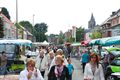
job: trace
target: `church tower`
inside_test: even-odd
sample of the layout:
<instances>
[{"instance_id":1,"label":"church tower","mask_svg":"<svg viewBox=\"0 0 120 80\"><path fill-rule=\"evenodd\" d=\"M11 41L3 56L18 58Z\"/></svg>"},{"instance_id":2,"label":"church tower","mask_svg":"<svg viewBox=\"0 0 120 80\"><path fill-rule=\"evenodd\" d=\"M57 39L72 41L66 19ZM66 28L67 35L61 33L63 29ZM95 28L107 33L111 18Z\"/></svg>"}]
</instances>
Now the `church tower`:
<instances>
[{"instance_id":1,"label":"church tower","mask_svg":"<svg viewBox=\"0 0 120 80\"><path fill-rule=\"evenodd\" d=\"M96 23L95 19L93 15L93 12L91 15L91 18L89 22L88 23L88 27L89 29L93 29L96 25Z\"/></svg>"}]
</instances>

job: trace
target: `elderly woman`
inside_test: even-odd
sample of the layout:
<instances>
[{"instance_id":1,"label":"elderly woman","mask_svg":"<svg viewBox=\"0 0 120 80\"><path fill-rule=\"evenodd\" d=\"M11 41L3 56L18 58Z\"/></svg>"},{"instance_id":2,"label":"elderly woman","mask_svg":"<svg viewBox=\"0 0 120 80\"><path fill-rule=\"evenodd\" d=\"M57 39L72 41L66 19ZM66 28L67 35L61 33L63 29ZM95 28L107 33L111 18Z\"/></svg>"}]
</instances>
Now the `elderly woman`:
<instances>
[{"instance_id":1,"label":"elderly woman","mask_svg":"<svg viewBox=\"0 0 120 80\"><path fill-rule=\"evenodd\" d=\"M52 51L54 50L50 51L48 55L47 56L47 60L48 64L47 62L48 70L50 66L53 59L54 59L55 55L56 54Z\"/></svg>"},{"instance_id":2,"label":"elderly woman","mask_svg":"<svg viewBox=\"0 0 120 80\"><path fill-rule=\"evenodd\" d=\"M61 55L57 55L55 59L55 61L56 65L52 66L49 73L48 74L48 80L69 80L69 74L68 69L63 63L64 61Z\"/></svg>"},{"instance_id":3,"label":"elderly woman","mask_svg":"<svg viewBox=\"0 0 120 80\"><path fill-rule=\"evenodd\" d=\"M39 69L41 73L41 74L43 77L44 78L45 71L47 67L47 58L46 58L44 50L40 50L39 53L39 54L36 58L36 65L35 65L37 69Z\"/></svg>"},{"instance_id":4,"label":"elderly woman","mask_svg":"<svg viewBox=\"0 0 120 80\"><path fill-rule=\"evenodd\" d=\"M51 68L53 65L56 65L55 61L55 57L58 55L62 56L62 57L64 61L63 60L63 65L66 65L67 67L68 63L66 59L63 54L63 50L62 49L58 49L56 52L56 55L52 61L50 65L49 72Z\"/></svg>"},{"instance_id":5,"label":"elderly woman","mask_svg":"<svg viewBox=\"0 0 120 80\"><path fill-rule=\"evenodd\" d=\"M90 57L90 62L86 64L85 69L84 76L84 80L106 80L104 78L103 69L101 64L99 64L99 59L98 55L94 53L94 55L93 53Z\"/></svg>"},{"instance_id":6,"label":"elderly woman","mask_svg":"<svg viewBox=\"0 0 120 80\"><path fill-rule=\"evenodd\" d=\"M35 60L31 58L30 57L27 61L27 62L26 66L27 64L27 68L26 68L22 71L21 71L19 76L19 80L44 80L43 77L42 77L40 72L38 68L37 70L35 67Z\"/></svg>"}]
</instances>

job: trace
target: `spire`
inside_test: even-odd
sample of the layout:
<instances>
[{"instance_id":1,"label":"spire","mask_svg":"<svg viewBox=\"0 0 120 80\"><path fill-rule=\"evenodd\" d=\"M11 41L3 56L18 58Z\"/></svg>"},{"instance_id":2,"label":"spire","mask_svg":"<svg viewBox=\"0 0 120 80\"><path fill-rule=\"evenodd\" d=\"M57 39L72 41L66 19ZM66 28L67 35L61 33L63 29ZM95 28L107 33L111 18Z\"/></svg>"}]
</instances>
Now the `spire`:
<instances>
[{"instance_id":1,"label":"spire","mask_svg":"<svg viewBox=\"0 0 120 80\"><path fill-rule=\"evenodd\" d=\"M94 20L95 22L95 19L93 15L93 12L91 15L91 19L89 20L93 21Z\"/></svg>"},{"instance_id":2,"label":"spire","mask_svg":"<svg viewBox=\"0 0 120 80\"><path fill-rule=\"evenodd\" d=\"M94 17L92 12L91 17L91 18L89 22L88 23L88 28L92 29L96 26L96 22Z\"/></svg>"}]
</instances>

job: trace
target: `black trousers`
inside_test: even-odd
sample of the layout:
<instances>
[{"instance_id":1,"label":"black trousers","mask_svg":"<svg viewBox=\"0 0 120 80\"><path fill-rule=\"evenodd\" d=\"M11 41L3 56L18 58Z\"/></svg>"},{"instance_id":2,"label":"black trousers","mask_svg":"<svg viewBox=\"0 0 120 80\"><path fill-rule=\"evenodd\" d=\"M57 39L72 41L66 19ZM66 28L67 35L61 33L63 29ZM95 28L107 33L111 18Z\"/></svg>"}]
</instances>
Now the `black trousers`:
<instances>
[{"instance_id":1,"label":"black trousers","mask_svg":"<svg viewBox=\"0 0 120 80\"><path fill-rule=\"evenodd\" d=\"M72 75L73 74L69 75L69 80L72 80Z\"/></svg>"},{"instance_id":2,"label":"black trousers","mask_svg":"<svg viewBox=\"0 0 120 80\"><path fill-rule=\"evenodd\" d=\"M82 63L83 73L84 73L86 63Z\"/></svg>"},{"instance_id":3,"label":"black trousers","mask_svg":"<svg viewBox=\"0 0 120 80\"><path fill-rule=\"evenodd\" d=\"M43 78L44 78L45 71L40 71Z\"/></svg>"}]
</instances>

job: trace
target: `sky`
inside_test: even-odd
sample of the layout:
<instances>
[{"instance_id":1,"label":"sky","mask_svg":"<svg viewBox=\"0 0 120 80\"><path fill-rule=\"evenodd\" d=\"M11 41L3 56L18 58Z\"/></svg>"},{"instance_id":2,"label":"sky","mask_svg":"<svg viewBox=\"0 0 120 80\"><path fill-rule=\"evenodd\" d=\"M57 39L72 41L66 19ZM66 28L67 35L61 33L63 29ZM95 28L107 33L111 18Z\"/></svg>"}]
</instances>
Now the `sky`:
<instances>
[{"instance_id":1,"label":"sky","mask_svg":"<svg viewBox=\"0 0 120 80\"><path fill-rule=\"evenodd\" d=\"M18 21L22 21L22 20L26 21L26 20L31 22L31 24L41 23L42 22L46 23L48 26L48 30L47 34L59 34L61 30L62 31L64 32L68 30L68 29L72 29L72 26L80 27L81 26L86 29L88 28L88 21L90 20L92 12L94 16L96 21L96 24L101 24L111 15L113 11L118 11L116 10L120 9L120 0L18 0ZM15 22L16 20L16 0L0 0L0 7L6 7L9 12L9 13L11 17L12 22ZM33 17L34 14L34 18ZM34 23L33 22L34 19Z\"/></svg>"}]
</instances>

